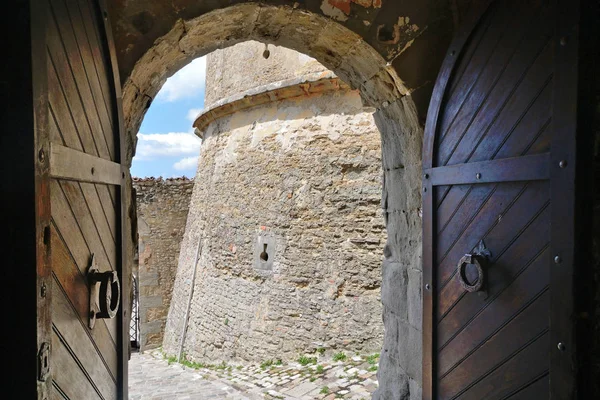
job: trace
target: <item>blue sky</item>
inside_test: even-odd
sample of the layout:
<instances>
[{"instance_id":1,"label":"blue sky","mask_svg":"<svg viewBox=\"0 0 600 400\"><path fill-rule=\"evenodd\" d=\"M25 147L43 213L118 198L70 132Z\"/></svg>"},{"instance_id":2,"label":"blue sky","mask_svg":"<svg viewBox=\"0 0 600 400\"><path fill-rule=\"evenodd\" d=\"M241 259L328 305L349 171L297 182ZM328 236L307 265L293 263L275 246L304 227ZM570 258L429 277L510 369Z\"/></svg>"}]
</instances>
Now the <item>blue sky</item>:
<instances>
[{"instance_id":1,"label":"blue sky","mask_svg":"<svg viewBox=\"0 0 600 400\"><path fill-rule=\"evenodd\" d=\"M201 140L193 133L192 122L204 106L206 59L202 57L193 61L168 79L148 110L138 133L138 142L131 170L133 177L176 177L181 176L194 177L196 170Z\"/></svg>"}]
</instances>

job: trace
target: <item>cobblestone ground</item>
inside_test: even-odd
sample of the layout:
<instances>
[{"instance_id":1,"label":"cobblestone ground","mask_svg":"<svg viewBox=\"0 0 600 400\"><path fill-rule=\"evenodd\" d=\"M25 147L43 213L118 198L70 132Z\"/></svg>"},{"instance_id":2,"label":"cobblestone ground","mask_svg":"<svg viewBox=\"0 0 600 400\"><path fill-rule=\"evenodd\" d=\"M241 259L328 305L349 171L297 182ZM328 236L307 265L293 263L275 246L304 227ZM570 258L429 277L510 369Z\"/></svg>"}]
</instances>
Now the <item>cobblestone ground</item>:
<instances>
[{"instance_id":1,"label":"cobblestone ground","mask_svg":"<svg viewBox=\"0 0 600 400\"><path fill-rule=\"evenodd\" d=\"M342 361L325 360L307 357L303 360L303 365L297 362L280 365L268 361L261 365L213 366L207 368L197 364L189 363L185 366L175 363L169 363L159 351L149 353L132 355L129 377L130 387L130 400L145 400L180 399L184 400L225 399L241 400L270 399L300 400L323 399L328 400L340 398L355 400L370 399L377 386L376 373L377 355L348 357Z\"/></svg>"},{"instance_id":2,"label":"cobblestone ground","mask_svg":"<svg viewBox=\"0 0 600 400\"><path fill-rule=\"evenodd\" d=\"M254 398L243 395L240 391L222 382L205 378L201 372L176 364L169 364L166 360L158 358L150 354L133 353L129 365L129 400L136 400L194 400L217 399L246 400Z\"/></svg>"}]
</instances>

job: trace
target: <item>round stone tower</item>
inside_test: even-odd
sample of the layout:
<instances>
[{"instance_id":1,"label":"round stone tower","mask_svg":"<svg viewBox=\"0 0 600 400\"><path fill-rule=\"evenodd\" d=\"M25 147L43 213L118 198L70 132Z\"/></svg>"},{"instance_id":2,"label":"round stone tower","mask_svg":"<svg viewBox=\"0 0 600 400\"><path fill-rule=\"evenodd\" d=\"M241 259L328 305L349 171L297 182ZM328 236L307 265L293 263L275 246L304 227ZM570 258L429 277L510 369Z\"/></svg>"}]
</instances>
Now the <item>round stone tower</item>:
<instances>
[{"instance_id":1,"label":"round stone tower","mask_svg":"<svg viewBox=\"0 0 600 400\"><path fill-rule=\"evenodd\" d=\"M210 54L207 61L206 108L194 123L196 133L203 139L163 345L166 354L177 355L182 349L189 359L208 362L243 360L259 361L296 359L301 354L345 351L363 353L379 352L382 344L383 330L380 290L385 227L380 203L381 189L380 137L369 110L364 107L358 94L315 60L291 50L269 46L267 54L263 43L247 42Z\"/></svg>"}]
</instances>

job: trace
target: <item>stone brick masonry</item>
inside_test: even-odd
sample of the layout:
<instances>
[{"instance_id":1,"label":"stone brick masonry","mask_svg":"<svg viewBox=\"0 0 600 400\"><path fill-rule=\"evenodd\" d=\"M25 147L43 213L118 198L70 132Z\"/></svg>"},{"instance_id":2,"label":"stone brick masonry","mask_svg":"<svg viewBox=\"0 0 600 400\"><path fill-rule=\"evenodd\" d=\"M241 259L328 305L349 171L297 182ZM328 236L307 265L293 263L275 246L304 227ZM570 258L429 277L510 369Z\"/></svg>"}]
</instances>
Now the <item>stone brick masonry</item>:
<instances>
[{"instance_id":1,"label":"stone brick masonry","mask_svg":"<svg viewBox=\"0 0 600 400\"><path fill-rule=\"evenodd\" d=\"M380 351L383 337L382 308L380 295L382 259L386 236L380 200L382 191L380 137L369 108L364 108L359 94L341 83L337 89L273 102L235 112L211 122L202 133L203 142L163 345L166 354L178 355L190 291L194 286L184 351L189 360L212 362L240 360L296 359L299 354L311 353L322 347L331 353L341 349L367 353ZM265 46L257 48L257 55L261 56Z\"/></svg>"},{"instance_id":2,"label":"stone brick masonry","mask_svg":"<svg viewBox=\"0 0 600 400\"><path fill-rule=\"evenodd\" d=\"M142 350L155 348L161 345L176 272L180 246L185 227L189 204L193 186L193 181L185 178L171 179L134 179L133 183L136 193L138 220L138 252L139 258L138 277L140 297L139 305L140 329L140 345Z\"/></svg>"}]
</instances>

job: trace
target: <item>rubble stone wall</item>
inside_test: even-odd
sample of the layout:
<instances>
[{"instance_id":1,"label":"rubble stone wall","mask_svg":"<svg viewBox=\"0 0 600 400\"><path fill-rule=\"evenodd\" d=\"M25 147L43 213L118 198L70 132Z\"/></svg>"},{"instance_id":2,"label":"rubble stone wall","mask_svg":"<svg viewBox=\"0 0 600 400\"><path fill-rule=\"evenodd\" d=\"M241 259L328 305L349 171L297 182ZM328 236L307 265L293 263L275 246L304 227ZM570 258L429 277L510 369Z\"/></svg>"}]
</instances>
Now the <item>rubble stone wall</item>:
<instances>
[{"instance_id":1,"label":"rubble stone wall","mask_svg":"<svg viewBox=\"0 0 600 400\"><path fill-rule=\"evenodd\" d=\"M185 178L165 179L140 179L134 178L133 183L136 193L138 224L138 255L139 259L138 272L140 332L140 350L158 348L162 343L167 314L169 309L177 267L181 242L183 237L193 185L193 181Z\"/></svg>"},{"instance_id":2,"label":"rubble stone wall","mask_svg":"<svg viewBox=\"0 0 600 400\"><path fill-rule=\"evenodd\" d=\"M364 107L359 93L340 83L336 89L312 94L308 88L305 95L279 100L282 92L271 92L274 102L237 111L217 119L204 128L199 162L163 345L167 354L178 354L181 334L186 329L184 352L189 359L208 362L239 360L290 360L322 348L329 352L380 353L383 341L383 330L381 293L383 249L387 239L381 203L382 181L381 140L370 109ZM211 97L211 62L209 57L208 68L207 97ZM192 288L193 292L187 328L185 318ZM223 70L219 76L227 78L229 71ZM260 57L265 46L255 49Z\"/></svg>"}]
</instances>

